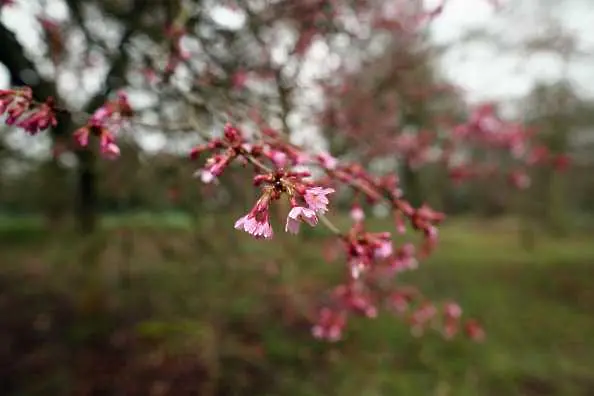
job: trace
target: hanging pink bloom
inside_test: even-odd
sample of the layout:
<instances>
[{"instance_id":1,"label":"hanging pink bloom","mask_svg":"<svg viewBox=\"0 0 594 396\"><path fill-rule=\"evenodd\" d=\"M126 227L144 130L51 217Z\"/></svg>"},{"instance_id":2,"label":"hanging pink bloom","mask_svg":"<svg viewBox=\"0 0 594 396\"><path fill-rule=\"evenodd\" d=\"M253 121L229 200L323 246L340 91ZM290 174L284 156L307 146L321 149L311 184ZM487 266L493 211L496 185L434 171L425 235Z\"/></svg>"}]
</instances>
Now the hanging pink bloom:
<instances>
[{"instance_id":1,"label":"hanging pink bloom","mask_svg":"<svg viewBox=\"0 0 594 396\"><path fill-rule=\"evenodd\" d=\"M221 175L226 167L228 166L232 159L229 155L217 154L208 159L205 164L204 168L197 171L194 175L200 177L202 182L206 184L213 182L217 177Z\"/></svg>"},{"instance_id":2,"label":"hanging pink bloom","mask_svg":"<svg viewBox=\"0 0 594 396\"><path fill-rule=\"evenodd\" d=\"M238 230L242 230L248 233L258 239L262 238L267 239L271 239L273 236L273 230L269 222L269 208L270 196L266 194L260 198L256 204L248 214L242 217L235 222L234 228Z\"/></svg>"},{"instance_id":3,"label":"hanging pink bloom","mask_svg":"<svg viewBox=\"0 0 594 396\"><path fill-rule=\"evenodd\" d=\"M101 155L108 159L117 159L120 155L120 150L116 143L115 139L113 135L108 129L102 128L100 134L100 151Z\"/></svg>"},{"instance_id":4,"label":"hanging pink bloom","mask_svg":"<svg viewBox=\"0 0 594 396\"><path fill-rule=\"evenodd\" d=\"M95 126L99 126L104 124L109 118L113 112L112 106L105 104L96 110L93 114L88 123Z\"/></svg>"},{"instance_id":5,"label":"hanging pink bloom","mask_svg":"<svg viewBox=\"0 0 594 396\"><path fill-rule=\"evenodd\" d=\"M328 211L328 207L329 201L326 195L336 192L331 188L316 187L312 187L305 190L304 198L309 208L319 213L323 214Z\"/></svg>"},{"instance_id":6,"label":"hanging pink bloom","mask_svg":"<svg viewBox=\"0 0 594 396\"><path fill-rule=\"evenodd\" d=\"M287 217L285 231L296 235L299 231L301 221L302 222L306 222L312 227L318 224L318 219L316 213L311 209L303 207L298 206L292 208Z\"/></svg>"},{"instance_id":7,"label":"hanging pink bloom","mask_svg":"<svg viewBox=\"0 0 594 396\"><path fill-rule=\"evenodd\" d=\"M81 147L85 147L88 145L90 132L88 127L81 127L74 132L73 135L76 141Z\"/></svg>"},{"instance_id":8,"label":"hanging pink bloom","mask_svg":"<svg viewBox=\"0 0 594 396\"><path fill-rule=\"evenodd\" d=\"M234 228L239 230L243 230L248 233L257 238L271 239L273 236L273 230L269 222L268 217L258 220L253 214L249 214L242 217L236 221Z\"/></svg>"},{"instance_id":9,"label":"hanging pink bloom","mask_svg":"<svg viewBox=\"0 0 594 396\"><path fill-rule=\"evenodd\" d=\"M116 159L121 155L120 150L118 146L113 142L106 142L105 144L101 144L100 147L100 151L103 156L108 159Z\"/></svg>"}]
</instances>

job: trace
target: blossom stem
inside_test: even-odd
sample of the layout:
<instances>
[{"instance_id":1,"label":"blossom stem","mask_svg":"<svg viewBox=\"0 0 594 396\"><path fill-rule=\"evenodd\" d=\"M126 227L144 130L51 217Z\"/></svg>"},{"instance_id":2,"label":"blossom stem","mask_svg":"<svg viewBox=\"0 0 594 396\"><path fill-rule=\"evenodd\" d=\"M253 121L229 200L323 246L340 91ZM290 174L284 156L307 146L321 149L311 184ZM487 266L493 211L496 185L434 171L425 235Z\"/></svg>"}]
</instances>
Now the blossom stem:
<instances>
[{"instance_id":1,"label":"blossom stem","mask_svg":"<svg viewBox=\"0 0 594 396\"><path fill-rule=\"evenodd\" d=\"M320 220L330 231L339 236L343 235L339 228L324 215L320 214L319 213L318 217Z\"/></svg>"}]
</instances>

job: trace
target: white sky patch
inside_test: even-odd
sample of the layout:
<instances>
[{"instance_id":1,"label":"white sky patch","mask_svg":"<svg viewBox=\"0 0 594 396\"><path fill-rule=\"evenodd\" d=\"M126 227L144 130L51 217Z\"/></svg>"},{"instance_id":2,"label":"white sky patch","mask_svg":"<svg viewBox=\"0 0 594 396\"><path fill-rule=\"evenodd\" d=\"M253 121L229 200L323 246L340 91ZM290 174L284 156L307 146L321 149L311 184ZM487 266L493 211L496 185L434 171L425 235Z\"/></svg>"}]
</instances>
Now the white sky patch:
<instances>
[{"instance_id":1,"label":"white sky patch","mask_svg":"<svg viewBox=\"0 0 594 396\"><path fill-rule=\"evenodd\" d=\"M538 53L528 56L521 53L502 53L495 48L481 43L458 46L441 61L445 75L455 83L463 87L470 102L489 100L513 100L525 95L539 82L551 82L564 77L564 65L558 56L550 53ZM517 41L523 37L532 36L539 33L539 19L543 14L535 15L529 0L522 0L526 6L515 18L510 18L503 8L500 14L491 7L486 0L449 0L442 15L435 19L431 28L433 41L440 44L454 42L470 29L484 28L507 40ZM568 0L551 13L550 17L558 20L562 28L575 35L580 50L594 54L594 24L594 3L587 0L579 1ZM594 57L571 60L566 77L575 82L585 96L594 96L594 85L588 83L594 78Z\"/></svg>"}]
</instances>

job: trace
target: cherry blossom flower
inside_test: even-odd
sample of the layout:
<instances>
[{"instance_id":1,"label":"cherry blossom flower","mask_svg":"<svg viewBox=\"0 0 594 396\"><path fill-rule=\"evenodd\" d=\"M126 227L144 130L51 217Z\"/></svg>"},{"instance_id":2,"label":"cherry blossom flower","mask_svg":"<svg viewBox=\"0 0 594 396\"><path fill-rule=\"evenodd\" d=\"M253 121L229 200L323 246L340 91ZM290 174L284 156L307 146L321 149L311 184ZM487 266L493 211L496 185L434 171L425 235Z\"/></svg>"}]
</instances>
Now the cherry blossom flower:
<instances>
[{"instance_id":1,"label":"cherry blossom flower","mask_svg":"<svg viewBox=\"0 0 594 396\"><path fill-rule=\"evenodd\" d=\"M331 188L315 187L311 187L306 189L304 196L306 202L310 209L314 210L315 212L323 214L327 212L328 208L329 201L326 195L336 192Z\"/></svg>"},{"instance_id":2,"label":"cherry blossom flower","mask_svg":"<svg viewBox=\"0 0 594 396\"><path fill-rule=\"evenodd\" d=\"M299 231L300 225L301 222L305 222L312 226L317 225L318 219L316 213L311 209L299 206L292 208L288 214L286 222L285 231L296 235Z\"/></svg>"},{"instance_id":3,"label":"cherry blossom flower","mask_svg":"<svg viewBox=\"0 0 594 396\"><path fill-rule=\"evenodd\" d=\"M257 202L250 212L236 221L234 227L235 229L244 231L258 239L271 239L273 236L273 229L269 222L269 212L270 194L266 192Z\"/></svg>"},{"instance_id":4,"label":"cherry blossom flower","mask_svg":"<svg viewBox=\"0 0 594 396\"><path fill-rule=\"evenodd\" d=\"M207 160L203 169L198 170L194 175L200 177L202 182L206 184L213 182L217 177L221 175L226 167L228 166L232 159L232 157L228 155L222 154L216 154Z\"/></svg>"},{"instance_id":5,"label":"cherry blossom flower","mask_svg":"<svg viewBox=\"0 0 594 396\"><path fill-rule=\"evenodd\" d=\"M120 150L118 146L114 143L112 142L107 142L105 143L100 145L100 151L103 157L107 158L108 159L117 159L120 155Z\"/></svg>"},{"instance_id":6,"label":"cherry blossom flower","mask_svg":"<svg viewBox=\"0 0 594 396\"><path fill-rule=\"evenodd\" d=\"M312 329L312 333L315 338L327 340L333 342L339 341L342 337L342 333L346 323L346 316L344 312L340 311L335 311L329 308L324 308L320 311L317 323Z\"/></svg>"},{"instance_id":7,"label":"cherry blossom flower","mask_svg":"<svg viewBox=\"0 0 594 396\"><path fill-rule=\"evenodd\" d=\"M354 204L351 209L350 214L351 218L356 222L362 222L365 218L365 214L363 210L359 204Z\"/></svg>"},{"instance_id":8,"label":"cherry blossom flower","mask_svg":"<svg viewBox=\"0 0 594 396\"><path fill-rule=\"evenodd\" d=\"M77 129L73 134L73 136L75 140L81 147L85 147L88 146L89 140L90 131L88 127L87 126Z\"/></svg>"},{"instance_id":9,"label":"cherry blossom flower","mask_svg":"<svg viewBox=\"0 0 594 396\"><path fill-rule=\"evenodd\" d=\"M391 241L389 240L383 240L379 242L379 246L377 247L376 248L374 252L374 256L381 259L386 258L392 255L393 251L393 246Z\"/></svg>"}]
</instances>

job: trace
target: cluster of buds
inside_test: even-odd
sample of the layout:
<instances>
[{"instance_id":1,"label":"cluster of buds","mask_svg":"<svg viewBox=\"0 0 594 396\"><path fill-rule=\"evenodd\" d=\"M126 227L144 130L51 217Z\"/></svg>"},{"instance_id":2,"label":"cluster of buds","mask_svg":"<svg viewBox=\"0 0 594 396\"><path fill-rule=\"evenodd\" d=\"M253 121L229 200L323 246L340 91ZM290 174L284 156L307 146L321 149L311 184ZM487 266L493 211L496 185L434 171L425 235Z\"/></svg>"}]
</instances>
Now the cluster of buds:
<instances>
[{"instance_id":1,"label":"cluster of buds","mask_svg":"<svg viewBox=\"0 0 594 396\"><path fill-rule=\"evenodd\" d=\"M285 231L294 234L298 234L301 222L315 227L318 223L318 216L322 215L327 212L329 202L327 195L333 193L334 189L317 186L312 186L311 182L304 180L311 175L307 172L295 172L278 170L268 174L260 174L254 177L254 184L259 185L264 185L262 194L254 206L247 214L236 221L235 228L246 232L256 237L270 239L273 235L273 231L269 221L269 213L270 203L286 195L290 201L291 207L286 220Z\"/></svg>"},{"instance_id":2,"label":"cluster of buds","mask_svg":"<svg viewBox=\"0 0 594 396\"><path fill-rule=\"evenodd\" d=\"M117 144L115 136L116 132L121 128L123 123L127 120L133 117L134 113L128 101L127 95L123 92L119 92L116 99L107 102L93 113L86 124L74 132L74 137L77 143L82 147L88 147L90 135L99 138L99 146L101 155L106 158L113 159L118 158L120 154L120 150Z\"/></svg>"},{"instance_id":3,"label":"cluster of buds","mask_svg":"<svg viewBox=\"0 0 594 396\"><path fill-rule=\"evenodd\" d=\"M217 179L232 162L237 159L243 164L251 163L257 172L253 180L255 186L261 187L262 191L260 198L249 212L236 221L235 228L246 232L257 238L270 239L274 236L273 229L270 223L270 205L284 196L289 200L291 207L286 220L285 231L294 234L298 233L301 223L306 223L312 226L318 225L318 216L325 214L328 210L329 201L327 196L335 191L312 182L310 172L293 171L285 167L288 163L289 155L267 144L251 144L246 142L242 132L230 124L224 126L223 137L214 139L207 143L195 147L191 152L191 158L196 158L202 153L208 151L214 152L206 161L204 166L195 173L205 183L210 183ZM260 162L266 157L274 168Z\"/></svg>"},{"instance_id":4,"label":"cluster of buds","mask_svg":"<svg viewBox=\"0 0 594 396\"><path fill-rule=\"evenodd\" d=\"M44 103L38 104L33 99L32 92L29 86L21 89L7 90L0 90L0 115L7 115L5 122L8 125L13 125L23 129L31 135L35 135L41 131L57 125L57 120L55 114L54 99L50 97Z\"/></svg>"}]
</instances>

